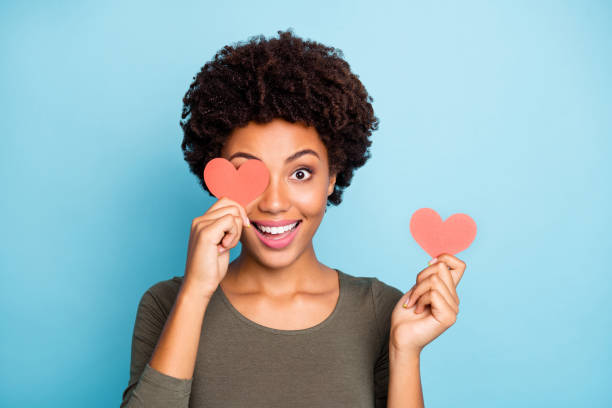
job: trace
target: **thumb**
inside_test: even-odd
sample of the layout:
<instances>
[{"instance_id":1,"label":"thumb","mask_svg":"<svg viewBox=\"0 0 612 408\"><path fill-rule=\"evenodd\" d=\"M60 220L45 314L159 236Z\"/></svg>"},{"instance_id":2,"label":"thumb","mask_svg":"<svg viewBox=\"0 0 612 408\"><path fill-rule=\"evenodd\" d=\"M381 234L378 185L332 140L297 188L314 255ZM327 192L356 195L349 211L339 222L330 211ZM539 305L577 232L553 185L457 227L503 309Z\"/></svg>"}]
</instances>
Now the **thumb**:
<instances>
[{"instance_id":1,"label":"thumb","mask_svg":"<svg viewBox=\"0 0 612 408\"><path fill-rule=\"evenodd\" d=\"M403 295L398 303L401 304L403 308L407 308L407 303L409 298L413 291L416 284L412 286L410 290Z\"/></svg>"}]
</instances>

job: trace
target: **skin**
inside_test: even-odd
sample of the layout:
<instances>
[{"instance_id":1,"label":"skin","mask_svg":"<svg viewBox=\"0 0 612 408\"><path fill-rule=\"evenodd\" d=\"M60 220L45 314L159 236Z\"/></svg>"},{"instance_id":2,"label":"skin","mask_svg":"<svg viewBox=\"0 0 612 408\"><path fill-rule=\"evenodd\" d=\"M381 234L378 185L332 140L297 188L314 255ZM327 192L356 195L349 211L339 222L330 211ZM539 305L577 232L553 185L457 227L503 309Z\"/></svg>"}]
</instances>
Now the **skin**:
<instances>
[{"instance_id":1,"label":"skin","mask_svg":"<svg viewBox=\"0 0 612 408\"><path fill-rule=\"evenodd\" d=\"M387 408L411 407L424 407L420 374L420 354L423 348L454 324L459 310L459 298L455 289L464 273L467 264L451 254L442 254L430 261L430 265L417 274L415 285L399 299L392 313L389 346L390 373Z\"/></svg>"},{"instance_id":2,"label":"skin","mask_svg":"<svg viewBox=\"0 0 612 408\"><path fill-rule=\"evenodd\" d=\"M392 312L391 327L391 347L400 352L417 354L421 352L424 346L428 344L455 323L459 308L459 299L456 288L464 273L467 264L453 255L445 253L430 261L430 265L424 269L417 275L415 285L401 298Z\"/></svg>"},{"instance_id":3,"label":"skin","mask_svg":"<svg viewBox=\"0 0 612 408\"><path fill-rule=\"evenodd\" d=\"M314 326L325 319L334 310L339 294L338 276L336 271L318 261L314 251L312 239L324 216L328 197L333 191L336 178L335 174L330 174L327 149L320 139L315 128L277 119L265 124L251 123L232 132L222 150L221 157L229 160L237 168L248 159L258 158L265 163L270 173L270 181L266 190L244 208L249 220L301 219L302 223L294 240L284 249L272 249L263 244L256 235L253 227L243 227L240 236L242 252L228 267L227 273L220 283L222 290L234 307L248 318L265 326L285 330L301 329ZM284 161L294 153L304 149L312 149L318 155L306 154L288 163Z\"/></svg>"},{"instance_id":4,"label":"skin","mask_svg":"<svg viewBox=\"0 0 612 408\"><path fill-rule=\"evenodd\" d=\"M336 177L329 174L327 153L314 128L279 120L264 125L250 124L231 133L221 155L238 167L245 161L256 156L266 164L270 173L270 181L266 190L244 208L238 203L226 197L219 198L203 215L192 220L184 280L150 360L151 367L164 374L183 379L192 379L199 345L203 318L212 294L220 286L235 308L248 318L262 325L283 330L301 329L314 326L330 315L338 300L339 288L337 272L317 261L311 241L325 213L327 198L333 191ZM282 250L276 250L263 245L248 222L248 217L257 220L301 219L302 223L293 242ZM237 245L239 239L242 243L242 253L233 263L229 263L229 249ZM311 149L316 155L304 155L289 163L284 163L288 157L303 149ZM232 157L240 152L248 157ZM304 166L309 167L313 172L305 171Z\"/></svg>"},{"instance_id":5,"label":"skin","mask_svg":"<svg viewBox=\"0 0 612 408\"><path fill-rule=\"evenodd\" d=\"M329 172L327 151L314 128L277 119L267 124L250 124L231 133L222 151L222 156L232 162L237 169L245 160L256 158L263 160L270 172L270 183L264 192L240 211L253 220L302 219L302 224L293 242L286 248L279 250L272 249L262 244L252 228L243 226L240 236L242 251L239 257L229 264L226 274L219 284L236 309L250 319L265 326L284 330L301 329L314 326L325 319L335 307L339 294L337 272L316 260L312 239L324 216L327 198L333 191L336 177ZM451 254L441 254L417 275L416 283L398 302L392 312L389 347L390 374L387 407L424 407L420 375L420 353L424 347L455 323L459 304L456 288L465 270L465 263ZM284 163L286 158L302 149L312 149L319 157L309 154L289 163ZM226 248L236 245L230 238L222 242ZM239 152L246 154L236 157ZM309 167L311 172L302 168Z\"/></svg>"}]
</instances>

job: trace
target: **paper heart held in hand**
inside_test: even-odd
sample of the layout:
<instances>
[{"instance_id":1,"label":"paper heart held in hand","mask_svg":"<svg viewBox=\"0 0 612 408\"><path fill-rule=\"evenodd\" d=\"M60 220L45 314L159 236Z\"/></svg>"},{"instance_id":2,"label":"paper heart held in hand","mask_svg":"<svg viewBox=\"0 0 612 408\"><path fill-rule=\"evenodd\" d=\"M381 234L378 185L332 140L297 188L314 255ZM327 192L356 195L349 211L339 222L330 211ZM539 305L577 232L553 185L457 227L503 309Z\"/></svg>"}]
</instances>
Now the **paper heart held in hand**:
<instances>
[{"instance_id":1,"label":"paper heart held in hand","mask_svg":"<svg viewBox=\"0 0 612 408\"><path fill-rule=\"evenodd\" d=\"M475 221L471 217L466 214L457 213L452 215L443 222L439 215L435 210L428 208L421 208L412 215L410 222L410 231L417 243L433 258L443 253L448 253L453 255L466 249L470 246L476 235L477 230Z\"/></svg>"},{"instance_id":2,"label":"paper heart held in hand","mask_svg":"<svg viewBox=\"0 0 612 408\"><path fill-rule=\"evenodd\" d=\"M224 158L218 157L209 161L205 167L204 172L204 181L210 192L217 198L227 197L239 203L244 207L259 195L264 192L268 185L269 181L269 171L262 161L254 159L247 160L237 170L232 163Z\"/></svg>"}]
</instances>

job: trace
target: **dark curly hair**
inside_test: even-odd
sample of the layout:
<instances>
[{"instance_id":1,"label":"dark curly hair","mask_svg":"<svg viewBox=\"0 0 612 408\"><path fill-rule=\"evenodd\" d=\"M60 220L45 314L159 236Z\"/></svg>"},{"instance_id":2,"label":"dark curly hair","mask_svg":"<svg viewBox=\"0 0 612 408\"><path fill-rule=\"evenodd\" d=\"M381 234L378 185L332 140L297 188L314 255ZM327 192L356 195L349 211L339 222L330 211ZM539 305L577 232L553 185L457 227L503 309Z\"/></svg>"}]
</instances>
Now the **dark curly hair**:
<instances>
[{"instance_id":1,"label":"dark curly hair","mask_svg":"<svg viewBox=\"0 0 612 408\"><path fill-rule=\"evenodd\" d=\"M267 39L262 35L250 37L248 41L226 46L217 52L213 59L205 64L195 77L183 99L184 104L180 124L184 134L181 148L192 173L198 177L201 186L210 193L203 179L203 170L208 161L219 156L226 139L234 129L245 126L251 121L263 124L279 117L291 123L300 122L315 128L328 151L330 174L336 174L335 190L328 198L327 206L341 204L343 190L350 185L354 170L364 165L370 157L371 132L378 129L378 121L371 104L373 100L343 57L341 50L295 36L291 28L286 31L278 31L279 37Z\"/></svg>"}]
</instances>

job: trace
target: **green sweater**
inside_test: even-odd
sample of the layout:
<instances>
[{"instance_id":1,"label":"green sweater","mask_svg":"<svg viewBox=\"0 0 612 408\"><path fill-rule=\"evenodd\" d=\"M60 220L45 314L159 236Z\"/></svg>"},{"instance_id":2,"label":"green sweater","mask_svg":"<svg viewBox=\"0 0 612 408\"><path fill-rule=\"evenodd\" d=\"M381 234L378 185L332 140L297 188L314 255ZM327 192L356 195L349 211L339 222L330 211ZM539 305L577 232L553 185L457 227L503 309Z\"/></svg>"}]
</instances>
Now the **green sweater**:
<instances>
[{"instance_id":1,"label":"green sweater","mask_svg":"<svg viewBox=\"0 0 612 408\"><path fill-rule=\"evenodd\" d=\"M404 293L374 277L356 277L337 270L339 276L340 292L335 309L324 321L312 327L299 330L280 330L263 326L247 318L234 308L219 286L209 301L205 314L193 377L188 380L168 376L152 368L148 363L182 283L183 276L156 283L144 293L139 303L133 332L129 383L124 392L121 407L169 408L176 407L206 408L343 407L386 407L389 372L388 347L391 312Z\"/></svg>"}]
</instances>

